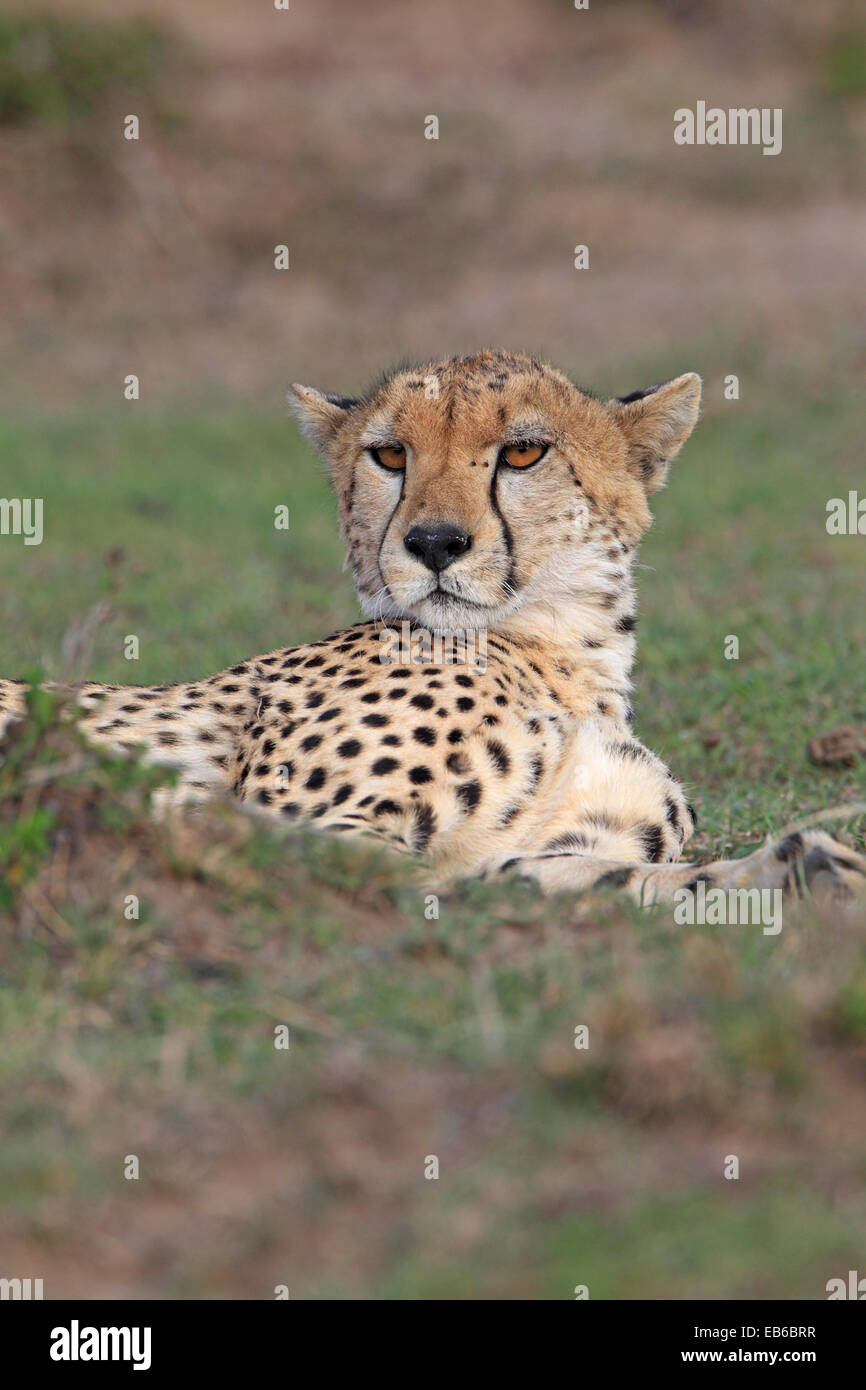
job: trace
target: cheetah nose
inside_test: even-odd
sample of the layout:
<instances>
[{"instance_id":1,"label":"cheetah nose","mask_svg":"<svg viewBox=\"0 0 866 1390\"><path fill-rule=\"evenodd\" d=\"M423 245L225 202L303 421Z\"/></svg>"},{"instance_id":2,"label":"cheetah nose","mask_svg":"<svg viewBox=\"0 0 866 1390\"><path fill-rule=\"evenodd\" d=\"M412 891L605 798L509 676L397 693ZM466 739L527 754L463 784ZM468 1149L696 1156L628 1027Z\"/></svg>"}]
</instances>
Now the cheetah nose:
<instances>
[{"instance_id":1,"label":"cheetah nose","mask_svg":"<svg viewBox=\"0 0 866 1390\"><path fill-rule=\"evenodd\" d=\"M413 526L404 536L404 545L407 551L435 573L442 571L468 551L472 543L472 537L450 523L432 527Z\"/></svg>"}]
</instances>

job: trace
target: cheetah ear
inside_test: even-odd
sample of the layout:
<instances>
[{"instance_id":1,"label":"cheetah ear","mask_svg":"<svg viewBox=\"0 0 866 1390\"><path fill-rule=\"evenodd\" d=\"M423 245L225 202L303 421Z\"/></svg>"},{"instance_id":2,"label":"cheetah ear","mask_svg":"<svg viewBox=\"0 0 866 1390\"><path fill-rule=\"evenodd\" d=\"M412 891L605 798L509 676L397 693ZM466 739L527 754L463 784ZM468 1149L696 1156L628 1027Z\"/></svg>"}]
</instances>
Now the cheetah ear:
<instances>
[{"instance_id":1,"label":"cheetah ear","mask_svg":"<svg viewBox=\"0 0 866 1390\"><path fill-rule=\"evenodd\" d=\"M289 404L298 421L303 434L320 453L326 453L338 431L347 418L350 410L360 403L357 399L332 395L325 395L313 388L293 383L288 396Z\"/></svg>"},{"instance_id":2,"label":"cheetah ear","mask_svg":"<svg viewBox=\"0 0 866 1390\"><path fill-rule=\"evenodd\" d=\"M659 386L655 386L608 403L626 437L629 448L629 465L640 479L647 493L652 493L663 487L669 462L679 451L693 430L698 418L702 387L701 378L695 373L688 373Z\"/></svg>"}]
</instances>

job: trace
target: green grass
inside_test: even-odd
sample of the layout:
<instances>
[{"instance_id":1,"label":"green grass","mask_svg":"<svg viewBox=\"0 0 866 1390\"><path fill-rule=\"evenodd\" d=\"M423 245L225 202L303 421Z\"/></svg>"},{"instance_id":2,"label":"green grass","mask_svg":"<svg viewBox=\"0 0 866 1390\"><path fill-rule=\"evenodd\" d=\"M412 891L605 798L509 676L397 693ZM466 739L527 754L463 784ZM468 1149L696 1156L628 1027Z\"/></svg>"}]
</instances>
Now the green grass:
<instances>
[{"instance_id":1,"label":"green grass","mask_svg":"<svg viewBox=\"0 0 866 1390\"><path fill-rule=\"evenodd\" d=\"M7 751L0 773L0 1088L6 1138L0 1150L0 1201L15 1258L46 1279L46 1296L269 1297L280 1282L296 1297L568 1297L582 1283L594 1298L823 1298L826 1280L857 1265L866 1215L866 1130L861 1099L866 1031L866 921L831 922L792 910L778 939L749 928L675 928L665 913L644 916L618 902L541 901L526 884L467 885L441 898L438 921L424 918L424 886L377 850L283 832L220 806L176 827L154 826L146 806L156 775L87 753L48 702ZM674 470L642 555L638 731L690 785L702 813L704 851L738 849L794 815L864 794L863 768L814 768L804 754L808 735L841 722L866 722L864 539L826 535L825 500L862 484L857 402L775 394L712 410ZM0 538L0 617L4 674L61 670L64 629L108 593L115 616L97 632L88 672L98 679L156 681L188 678L340 625L355 614L325 477L287 420L223 410L158 416L131 407L112 415L0 424L5 494L44 497L46 538L39 548ZM140 636L141 661L124 661L123 637ZM142 1179L125 1182L123 1161L138 1154ZM278 1023L292 1032L288 1053L272 1046ZM590 1049L573 1049L575 1025L590 1027ZM289 532L272 527L278 504L291 509ZM723 659L726 635L740 637L739 661ZM722 1176L729 1153L740 1157L739 1181ZM440 1158L439 1181L423 1178L428 1154ZM128 894L140 899L137 919L123 915Z\"/></svg>"},{"instance_id":2,"label":"green grass","mask_svg":"<svg viewBox=\"0 0 866 1390\"><path fill-rule=\"evenodd\" d=\"M47 14L35 15L22 12L0 15L0 126L40 121L68 127L102 109L111 94L133 93L138 97L152 90L172 48L163 32L142 18L110 23L89 18Z\"/></svg>"}]
</instances>

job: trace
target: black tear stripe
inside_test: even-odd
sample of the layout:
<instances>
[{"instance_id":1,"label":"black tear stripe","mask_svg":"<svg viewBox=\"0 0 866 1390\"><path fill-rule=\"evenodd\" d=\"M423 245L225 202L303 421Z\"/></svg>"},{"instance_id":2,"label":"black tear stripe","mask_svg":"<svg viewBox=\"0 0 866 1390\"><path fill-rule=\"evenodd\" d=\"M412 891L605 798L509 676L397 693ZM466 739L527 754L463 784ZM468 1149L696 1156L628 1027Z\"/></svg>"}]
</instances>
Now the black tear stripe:
<instances>
[{"instance_id":1,"label":"black tear stripe","mask_svg":"<svg viewBox=\"0 0 866 1390\"><path fill-rule=\"evenodd\" d=\"M377 567L380 579L384 582L381 566L381 551L388 534L389 529L398 509L400 508L404 497L406 476L406 468L401 469L400 490L400 495L389 517L377 550Z\"/></svg>"},{"instance_id":2,"label":"black tear stripe","mask_svg":"<svg viewBox=\"0 0 866 1390\"><path fill-rule=\"evenodd\" d=\"M500 508L497 496L496 485L500 470L498 462L494 467L491 479L490 490L490 500L492 508L500 523L508 557L509 563L508 571L504 585L506 599L513 592L515 573L514 548L513 537L509 526Z\"/></svg>"}]
</instances>

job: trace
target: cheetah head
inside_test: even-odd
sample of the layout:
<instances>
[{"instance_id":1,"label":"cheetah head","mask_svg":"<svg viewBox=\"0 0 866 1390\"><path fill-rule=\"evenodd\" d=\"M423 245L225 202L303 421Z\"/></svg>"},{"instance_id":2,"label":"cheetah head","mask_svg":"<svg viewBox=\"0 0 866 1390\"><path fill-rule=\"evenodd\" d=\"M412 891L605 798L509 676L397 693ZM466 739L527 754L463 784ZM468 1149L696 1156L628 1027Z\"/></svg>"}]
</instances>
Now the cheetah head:
<instances>
[{"instance_id":1,"label":"cheetah head","mask_svg":"<svg viewBox=\"0 0 866 1390\"><path fill-rule=\"evenodd\" d=\"M561 373L522 354L488 351L392 373L360 399L338 397L295 384L289 398L304 432L330 466L362 610L371 618L409 618L434 631L505 627L535 607L601 604L622 582L639 537L651 522L646 496L663 486L668 464L693 430L699 410L701 382L693 372L626 398L602 401L578 389Z\"/></svg>"}]
</instances>

